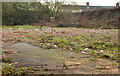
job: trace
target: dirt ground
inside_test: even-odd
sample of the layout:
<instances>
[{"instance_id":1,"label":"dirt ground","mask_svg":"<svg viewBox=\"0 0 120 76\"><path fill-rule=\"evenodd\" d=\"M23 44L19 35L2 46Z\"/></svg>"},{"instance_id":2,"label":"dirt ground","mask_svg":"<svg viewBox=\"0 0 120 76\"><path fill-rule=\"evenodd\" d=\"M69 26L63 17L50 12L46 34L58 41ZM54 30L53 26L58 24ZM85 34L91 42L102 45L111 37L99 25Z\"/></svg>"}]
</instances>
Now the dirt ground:
<instances>
[{"instance_id":1,"label":"dirt ground","mask_svg":"<svg viewBox=\"0 0 120 76\"><path fill-rule=\"evenodd\" d=\"M22 27L3 27L2 30L2 43L3 55L8 57L12 58L14 62L18 62L19 65L23 66L23 63L25 66L30 65L32 66L30 67L37 67L40 71L36 71L33 73L38 74L114 74L118 73L118 68L115 64L115 60L101 58L97 58L93 56L92 56L86 52L81 51L77 52L74 52L74 45L73 47L67 44L68 45L63 44L66 46L68 46L68 49L64 48L58 48L57 46L62 44L61 43L52 46L55 46L55 47L52 52L50 47L50 49L44 49L48 46L46 45L42 46L41 43L45 43L46 42L43 38L42 42L40 42L39 38L41 38L41 36L52 35L55 37L59 37L63 36L64 38L64 39L68 40L70 39L66 39L67 36L73 37L80 36L87 37L85 38L91 37L92 39L87 41L83 41L83 43L88 45L95 41L100 41L106 42L117 43L118 41L118 30L116 29L96 29L78 28L59 28L45 27L41 28L35 27L30 27L28 26L24 27L20 26ZM14 54L5 54L4 51L8 51L13 49L15 51ZM40 70L43 69L47 69L45 68L49 69L46 71L42 71ZM32 60L33 61L36 60L36 64L35 62L33 66ZM53 43L49 42L46 43L52 44ZM104 53L109 53L105 51L104 49ZM106 37L107 35L107 39L102 37ZM87 49L87 47L84 47L84 49ZM46 66L42 66L46 64L48 65ZM91 48L89 52L91 52ZM96 49L92 49L94 50L96 51ZM97 49L97 51L101 51L99 50ZM75 43L74 39L73 40ZM69 49L71 48L72 50ZM19 53L20 50L20 55ZM94 60L91 59L96 59ZM40 66L35 66L38 65ZM49 41L49 39L47 40ZM108 50L107 48L106 50Z\"/></svg>"}]
</instances>

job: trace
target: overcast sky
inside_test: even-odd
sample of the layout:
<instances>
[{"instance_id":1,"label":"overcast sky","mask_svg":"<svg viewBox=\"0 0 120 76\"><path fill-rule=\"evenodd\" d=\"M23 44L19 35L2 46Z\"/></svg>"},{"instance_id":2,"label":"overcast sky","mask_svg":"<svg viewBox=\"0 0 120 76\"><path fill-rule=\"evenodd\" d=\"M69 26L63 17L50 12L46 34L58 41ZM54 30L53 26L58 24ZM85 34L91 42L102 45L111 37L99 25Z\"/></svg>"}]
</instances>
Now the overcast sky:
<instances>
[{"instance_id":1,"label":"overcast sky","mask_svg":"<svg viewBox=\"0 0 120 76\"><path fill-rule=\"evenodd\" d=\"M64 1L68 3L72 2L76 2L77 4L84 5L85 5L87 1L88 3L89 1L90 5L101 6L115 6L117 2L120 2L120 0L57 0L60 1ZM45 0L37 0L43 3ZM54 0L46 0L49 1L56 1Z\"/></svg>"}]
</instances>

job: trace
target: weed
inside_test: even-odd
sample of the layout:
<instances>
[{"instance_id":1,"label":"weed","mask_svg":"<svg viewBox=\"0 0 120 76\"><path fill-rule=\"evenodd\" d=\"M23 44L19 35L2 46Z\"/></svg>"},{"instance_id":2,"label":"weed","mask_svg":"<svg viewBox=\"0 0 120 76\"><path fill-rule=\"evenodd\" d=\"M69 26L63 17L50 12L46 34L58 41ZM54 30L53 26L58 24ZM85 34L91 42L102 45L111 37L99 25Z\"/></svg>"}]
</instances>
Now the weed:
<instances>
[{"instance_id":1,"label":"weed","mask_svg":"<svg viewBox=\"0 0 120 76\"><path fill-rule=\"evenodd\" d=\"M27 67L28 72L29 71L33 71L33 68L31 67Z\"/></svg>"},{"instance_id":2,"label":"weed","mask_svg":"<svg viewBox=\"0 0 120 76\"><path fill-rule=\"evenodd\" d=\"M118 68L119 64L120 63L115 62L114 63Z\"/></svg>"},{"instance_id":3,"label":"weed","mask_svg":"<svg viewBox=\"0 0 120 76\"><path fill-rule=\"evenodd\" d=\"M32 44L32 42L28 42L28 44Z\"/></svg>"},{"instance_id":4,"label":"weed","mask_svg":"<svg viewBox=\"0 0 120 76\"><path fill-rule=\"evenodd\" d=\"M118 30L113 30L113 32L118 32Z\"/></svg>"},{"instance_id":5,"label":"weed","mask_svg":"<svg viewBox=\"0 0 120 76\"><path fill-rule=\"evenodd\" d=\"M43 68L43 69L40 70L42 71L48 71L48 69L47 68Z\"/></svg>"},{"instance_id":6,"label":"weed","mask_svg":"<svg viewBox=\"0 0 120 76\"><path fill-rule=\"evenodd\" d=\"M85 38L87 36L83 35L81 37Z\"/></svg>"},{"instance_id":7,"label":"weed","mask_svg":"<svg viewBox=\"0 0 120 76\"><path fill-rule=\"evenodd\" d=\"M102 58L111 58L111 56L107 54L103 54L99 57Z\"/></svg>"},{"instance_id":8,"label":"weed","mask_svg":"<svg viewBox=\"0 0 120 76\"><path fill-rule=\"evenodd\" d=\"M22 40L20 39L15 39L19 42L22 42Z\"/></svg>"},{"instance_id":9,"label":"weed","mask_svg":"<svg viewBox=\"0 0 120 76\"><path fill-rule=\"evenodd\" d=\"M110 36L108 35L105 36L106 39L110 39Z\"/></svg>"},{"instance_id":10,"label":"weed","mask_svg":"<svg viewBox=\"0 0 120 76\"><path fill-rule=\"evenodd\" d=\"M6 57L2 57L2 62L7 63L12 63L13 62L11 58Z\"/></svg>"},{"instance_id":11,"label":"weed","mask_svg":"<svg viewBox=\"0 0 120 76\"><path fill-rule=\"evenodd\" d=\"M53 32L56 32L56 30L54 29L50 30Z\"/></svg>"},{"instance_id":12,"label":"weed","mask_svg":"<svg viewBox=\"0 0 120 76\"><path fill-rule=\"evenodd\" d=\"M75 45L75 42L71 41L70 41L69 45L71 46Z\"/></svg>"},{"instance_id":13,"label":"weed","mask_svg":"<svg viewBox=\"0 0 120 76\"><path fill-rule=\"evenodd\" d=\"M92 54L98 53L95 51L91 51Z\"/></svg>"},{"instance_id":14,"label":"weed","mask_svg":"<svg viewBox=\"0 0 120 76\"><path fill-rule=\"evenodd\" d=\"M97 62L97 60L93 58L88 60L92 61Z\"/></svg>"},{"instance_id":15,"label":"weed","mask_svg":"<svg viewBox=\"0 0 120 76\"><path fill-rule=\"evenodd\" d=\"M73 36L75 37L70 37L68 38L73 38L74 40L79 41L81 40L81 37L79 36Z\"/></svg>"},{"instance_id":16,"label":"weed","mask_svg":"<svg viewBox=\"0 0 120 76\"><path fill-rule=\"evenodd\" d=\"M26 74L24 75L28 74L24 69L20 67L16 68L15 68L12 66L8 64L4 64L2 68L2 72L3 76L4 74L13 76L14 75L19 75Z\"/></svg>"},{"instance_id":17,"label":"weed","mask_svg":"<svg viewBox=\"0 0 120 76\"><path fill-rule=\"evenodd\" d=\"M80 51L84 50L84 48L78 47L75 48L76 51Z\"/></svg>"},{"instance_id":18,"label":"weed","mask_svg":"<svg viewBox=\"0 0 120 76\"><path fill-rule=\"evenodd\" d=\"M64 63L63 62L63 67L66 69L68 69L66 64Z\"/></svg>"},{"instance_id":19,"label":"weed","mask_svg":"<svg viewBox=\"0 0 120 76\"><path fill-rule=\"evenodd\" d=\"M92 46L93 49L98 49L99 50L107 48L106 47L105 43L103 42L94 42Z\"/></svg>"},{"instance_id":20,"label":"weed","mask_svg":"<svg viewBox=\"0 0 120 76\"><path fill-rule=\"evenodd\" d=\"M65 39L61 39L57 37L52 39L54 40L52 41L59 43L63 43L67 41Z\"/></svg>"}]
</instances>

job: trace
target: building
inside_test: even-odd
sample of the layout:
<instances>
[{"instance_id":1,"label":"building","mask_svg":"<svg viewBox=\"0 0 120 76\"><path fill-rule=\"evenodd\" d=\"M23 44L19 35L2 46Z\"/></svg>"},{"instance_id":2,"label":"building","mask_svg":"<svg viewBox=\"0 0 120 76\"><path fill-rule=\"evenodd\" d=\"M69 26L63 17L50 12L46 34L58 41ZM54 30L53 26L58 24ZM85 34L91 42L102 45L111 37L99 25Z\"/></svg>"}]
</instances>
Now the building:
<instances>
[{"instance_id":1,"label":"building","mask_svg":"<svg viewBox=\"0 0 120 76\"><path fill-rule=\"evenodd\" d=\"M92 6L78 5L62 5L61 8L61 12L68 12L77 13L82 12L86 10L91 10L102 9L107 8L105 9L114 8L114 6Z\"/></svg>"}]
</instances>

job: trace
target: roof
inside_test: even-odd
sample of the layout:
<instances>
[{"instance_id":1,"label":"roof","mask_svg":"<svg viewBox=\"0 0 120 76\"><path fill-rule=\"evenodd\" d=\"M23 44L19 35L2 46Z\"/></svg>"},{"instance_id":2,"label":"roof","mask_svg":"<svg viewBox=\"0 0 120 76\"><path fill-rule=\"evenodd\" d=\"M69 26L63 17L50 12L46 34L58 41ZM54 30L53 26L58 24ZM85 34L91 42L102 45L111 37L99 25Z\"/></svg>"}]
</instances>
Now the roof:
<instances>
[{"instance_id":1,"label":"roof","mask_svg":"<svg viewBox=\"0 0 120 76\"><path fill-rule=\"evenodd\" d=\"M88 8L84 5L62 5L62 9L72 9L70 10L74 9L72 10L79 9L84 9ZM89 9L95 9L95 8L96 7L96 9L104 8L113 8L115 6L93 6L89 6Z\"/></svg>"}]
</instances>

